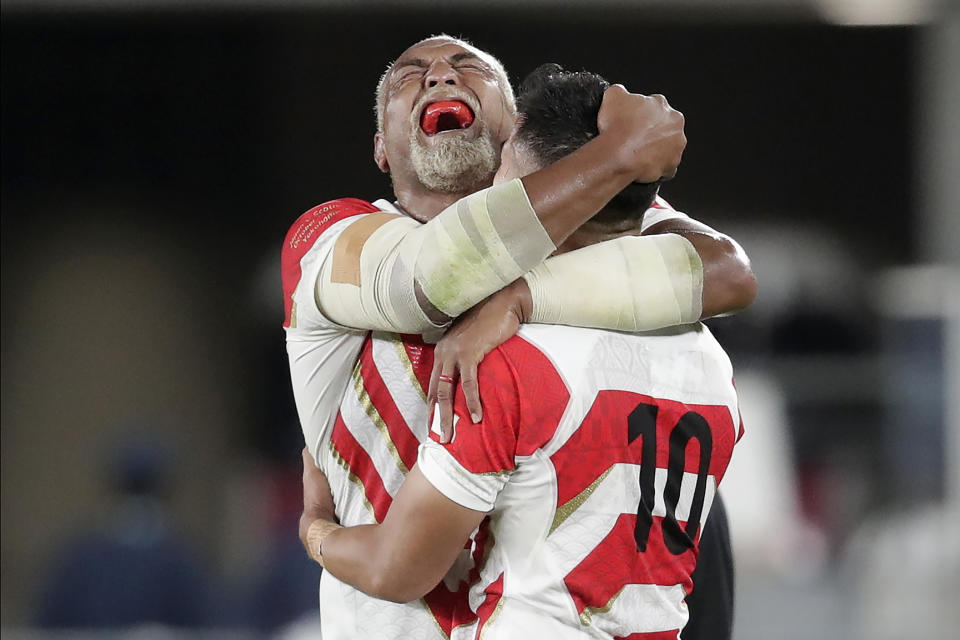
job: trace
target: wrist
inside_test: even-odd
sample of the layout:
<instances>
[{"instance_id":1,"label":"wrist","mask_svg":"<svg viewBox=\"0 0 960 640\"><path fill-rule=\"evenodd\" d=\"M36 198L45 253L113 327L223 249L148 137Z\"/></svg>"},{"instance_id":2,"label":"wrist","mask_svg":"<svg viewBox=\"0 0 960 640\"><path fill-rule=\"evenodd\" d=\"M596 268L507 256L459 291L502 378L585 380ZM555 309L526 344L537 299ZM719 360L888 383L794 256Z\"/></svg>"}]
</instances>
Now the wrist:
<instances>
[{"instance_id":1,"label":"wrist","mask_svg":"<svg viewBox=\"0 0 960 640\"><path fill-rule=\"evenodd\" d=\"M514 302L513 307L521 324L529 322L531 317L533 305L532 295L528 284L525 278L519 278L510 285L511 292Z\"/></svg>"},{"instance_id":2,"label":"wrist","mask_svg":"<svg viewBox=\"0 0 960 640\"><path fill-rule=\"evenodd\" d=\"M307 549L308 555L322 566L324 565L322 551L323 541L334 531L343 527L334 521L321 518L312 521L307 528L305 536L305 545Z\"/></svg>"},{"instance_id":3,"label":"wrist","mask_svg":"<svg viewBox=\"0 0 960 640\"><path fill-rule=\"evenodd\" d=\"M587 144L593 145L599 156L607 159L607 169L613 179L626 184L637 180L638 169L644 174L650 171L651 166L638 167L637 160L638 153L642 153L643 145L635 143L636 131L626 127L614 127L601 132ZM645 166L650 162L644 162Z\"/></svg>"}]
</instances>

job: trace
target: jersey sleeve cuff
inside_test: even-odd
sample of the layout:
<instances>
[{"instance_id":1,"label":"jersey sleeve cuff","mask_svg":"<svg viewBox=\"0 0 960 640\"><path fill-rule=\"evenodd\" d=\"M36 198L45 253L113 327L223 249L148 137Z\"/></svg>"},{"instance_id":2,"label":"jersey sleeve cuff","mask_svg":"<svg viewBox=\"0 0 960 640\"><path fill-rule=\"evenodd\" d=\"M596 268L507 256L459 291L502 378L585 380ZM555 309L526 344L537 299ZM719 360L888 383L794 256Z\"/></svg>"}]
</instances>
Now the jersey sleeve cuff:
<instances>
[{"instance_id":1,"label":"jersey sleeve cuff","mask_svg":"<svg viewBox=\"0 0 960 640\"><path fill-rule=\"evenodd\" d=\"M684 213L676 210L658 195L654 205L647 209L642 220L641 227L641 231L644 232L652 226L670 219L685 219L689 217Z\"/></svg>"},{"instance_id":2,"label":"jersey sleeve cuff","mask_svg":"<svg viewBox=\"0 0 960 640\"><path fill-rule=\"evenodd\" d=\"M461 465L444 446L429 440L420 445L417 464L420 471L437 490L453 501L462 506L480 512L489 512L494 508L497 497L508 477L508 472L501 474L475 474L470 472Z\"/></svg>"}]
</instances>

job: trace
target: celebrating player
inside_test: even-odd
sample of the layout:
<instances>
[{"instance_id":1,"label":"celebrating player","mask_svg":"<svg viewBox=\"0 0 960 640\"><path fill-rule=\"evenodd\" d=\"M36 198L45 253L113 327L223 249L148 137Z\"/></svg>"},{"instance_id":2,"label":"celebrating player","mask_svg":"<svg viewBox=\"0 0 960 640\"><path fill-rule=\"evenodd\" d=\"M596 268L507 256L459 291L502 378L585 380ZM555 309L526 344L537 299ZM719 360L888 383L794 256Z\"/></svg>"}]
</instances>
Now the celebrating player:
<instances>
[{"instance_id":1,"label":"celebrating player","mask_svg":"<svg viewBox=\"0 0 960 640\"><path fill-rule=\"evenodd\" d=\"M621 637L641 633L676 639L687 620L686 604L700 531L740 433L739 412L729 359L704 326L695 324L643 335L544 325L524 325L517 336L492 352L480 367L479 385L487 406L480 423L472 426L466 404L459 398L455 415L462 425L448 445L428 440L380 524L340 528L330 520L314 520L306 532L309 550L332 574L374 596L406 603L427 594L452 567L477 526L474 556L479 562L469 596L469 612L458 612L456 637L517 637L527 633L558 638ZM521 96L519 126L504 150L503 180L548 161L529 140L564 139L564 132L583 130L583 119L569 105L583 103L582 113L594 118L606 85L597 75L540 72L543 77ZM580 245L602 265L611 249L622 257L630 254L640 229L640 209L615 202L561 247L562 253ZM637 185L625 196L653 197L653 189ZM553 261L561 274L576 257L571 253ZM323 492L322 482L311 478L311 491ZM612 236L618 239L599 246L596 238ZM608 272L613 288L623 286Z\"/></svg>"},{"instance_id":2,"label":"celebrating player","mask_svg":"<svg viewBox=\"0 0 960 640\"><path fill-rule=\"evenodd\" d=\"M368 329L418 333L437 326L534 267L578 226L626 184L672 175L683 147L682 118L659 99L620 93L612 99L600 116L601 135L576 153L546 169L463 199L470 191L490 183L502 143L512 130L513 102L506 76L496 59L460 41L434 37L410 47L388 70L377 89L379 130L375 139L375 157L380 167L391 174L397 203L337 200L308 211L292 228L284 245L284 278L288 347L295 394L311 461L328 473L335 492L337 515L345 525L381 521L427 433L425 396L431 356L422 343L389 334L376 341L367 336ZM389 607L325 575L320 589L325 637L432 636L451 629L454 618L453 594L461 585L457 578L429 593L425 601ZM662 288L649 304L662 310L641 329L696 320L715 290L719 299L728 294L723 286L709 287L711 279L750 271L724 238L699 237L678 248L696 268L660 277ZM697 276L702 254L704 291L701 297ZM714 260L700 246L722 247ZM307 525L313 501L305 495ZM576 299L571 293L556 292L558 297Z\"/></svg>"}]
</instances>

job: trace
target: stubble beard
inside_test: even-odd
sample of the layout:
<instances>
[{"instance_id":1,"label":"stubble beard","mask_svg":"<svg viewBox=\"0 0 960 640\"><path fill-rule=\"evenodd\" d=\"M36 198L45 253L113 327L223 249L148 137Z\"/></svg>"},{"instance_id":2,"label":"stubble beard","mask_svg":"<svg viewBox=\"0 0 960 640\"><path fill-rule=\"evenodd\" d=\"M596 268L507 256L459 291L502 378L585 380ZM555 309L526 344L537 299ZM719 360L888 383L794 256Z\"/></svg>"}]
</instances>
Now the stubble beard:
<instances>
[{"instance_id":1,"label":"stubble beard","mask_svg":"<svg viewBox=\"0 0 960 640\"><path fill-rule=\"evenodd\" d=\"M410 143L412 165L422 185L432 192L456 194L463 193L471 193L490 184L499 165L499 153L489 131L485 127L478 137L472 140L467 140L460 136L440 137L430 147L423 145L416 130L411 130Z\"/></svg>"}]
</instances>

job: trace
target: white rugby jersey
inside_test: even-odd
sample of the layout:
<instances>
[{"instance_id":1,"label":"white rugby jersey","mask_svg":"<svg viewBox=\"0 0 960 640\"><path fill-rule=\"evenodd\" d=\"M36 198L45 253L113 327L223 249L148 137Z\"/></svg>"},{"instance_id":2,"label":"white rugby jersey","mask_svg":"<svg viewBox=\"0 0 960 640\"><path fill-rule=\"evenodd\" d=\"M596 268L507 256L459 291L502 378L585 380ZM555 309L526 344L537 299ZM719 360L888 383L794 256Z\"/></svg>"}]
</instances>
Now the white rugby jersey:
<instances>
[{"instance_id":1,"label":"white rugby jersey","mask_svg":"<svg viewBox=\"0 0 960 640\"><path fill-rule=\"evenodd\" d=\"M324 316L317 305L315 293L323 262L331 256L338 235L361 216L380 211L400 213L392 204L382 199L372 203L356 199L340 199L323 204L306 212L294 224L286 236L282 258L286 340L295 400L306 443L318 467L327 475L335 500L337 517L345 527L381 522L408 469L416 462L418 444L428 439L428 418L425 398L433 357L432 348L416 337L354 329L337 324ZM325 640L344 638L448 638L454 625L476 618L466 605L467 585L477 577L470 574L474 556L481 557L486 539L482 529L441 584L424 598L413 603L397 604L371 598L324 571L320 588L321 624ZM660 199L645 214L643 228L672 217L686 217Z\"/></svg>"},{"instance_id":2,"label":"white rugby jersey","mask_svg":"<svg viewBox=\"0 0 960 640\"><path fill-rule=\"evenodd\" d=\"M557 326L524 325L517 336L490 354L481 365L478 377L484 409L482 423L472 424L461 393L456 400L457 425L453 442L444 446L431 439L420 447L418 468L438 490L461 505L490 514L480 529L487 541L478 581L470 587L469 607L478 617L455 630L452 638L635 638L676 640L688 617L684 598L691 589L699 536L742 427L729 359L705 326L698 324L639 335Z\"/></svg>"}]
</instances>

